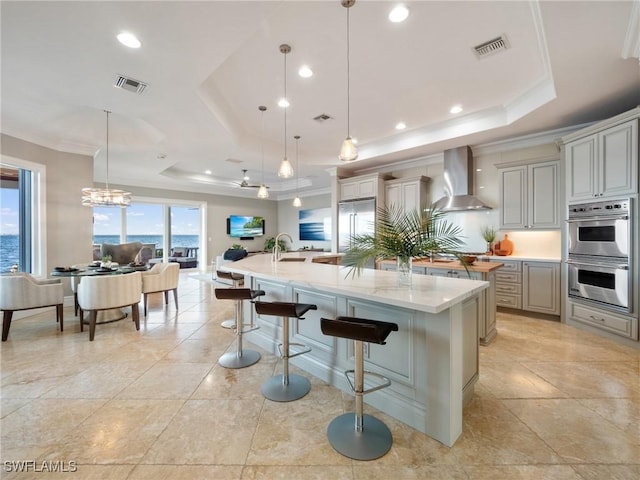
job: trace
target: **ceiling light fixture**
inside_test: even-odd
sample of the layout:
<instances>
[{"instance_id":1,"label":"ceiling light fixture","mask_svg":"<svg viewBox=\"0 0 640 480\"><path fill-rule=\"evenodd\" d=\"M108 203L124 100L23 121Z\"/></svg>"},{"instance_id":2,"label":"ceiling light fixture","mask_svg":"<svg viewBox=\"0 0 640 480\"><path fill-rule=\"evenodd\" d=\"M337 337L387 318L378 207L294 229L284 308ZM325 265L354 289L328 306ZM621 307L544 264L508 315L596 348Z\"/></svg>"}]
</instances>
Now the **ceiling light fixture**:
<instances>
[{"instance_id":1,"label":"ceiling light fixture","mask_svg":"<svg viewBox=\"0 0 640 480\"><path fill-rule=\"evenodd\" d=\"M455 105L450 109L450 113L455 114L462 112L463 109L461 105Z\"/></svg>"},{"instance_id":2,"label":"ceiling light fixture","mask_svg":"<svg viewBox=\"0 0 640 480\"><path fill-rule=\"evenodd\" d=\"M402 5L398 5L392 9L389 14L388 17L389 20L394 23L398 23L402 22L408 18L409 14L409 10L406 6Z\"/></svg>"},{"instance_id":3,"label":"ceiling light fixture","mask_svg":"<svg viewBox=\"0 0 640 480\"><path fill-rule=\"evenodd\" d=\"M304 65L299 68L298 73L300 77L305 78L309 78L313 76L313 72L311 68L306 65Z\"/></svg>"},{"instance_id":4,"label":"ceiling light fixture","mask_svg":"<svg viewBox=\"0 0 640 480\"><path fill-rule=\"evenodd\" d=\"M94 207L98 206L105 207L115 206L120 207L126 207L130 205L131 199L131 193L126 191L109 188L109 119L110 111L104 110L106 114L106 177L105 188L96 188L90 187L82 189L82 205L87 206Z\"/></svg>"},{"instance_id":5,"label":"ceiling light fixture","mask_svg":"<svg viewBox=\"0 0 640 480\"><path fill-rule=\"evenodd\" d=\"M269 193L267 188L264 182L264 113L268 108L265 106L259 106L258 108L261 113L262 126L261 147L262 169L262 181L260 185L257 193L257 197L261 199L265 199L269 198Z\"/></svg>"},{"instance_id":6,"label":"ceiling light fixture","mask_svg":"<svg viewBox=\"0 0 640 480\"><path fill-rule=\"evenodd\" d=\"M205 174L210 175L212 174L212 171L210 170L205 170Z\"/></svg>"},{"instance_id":7,"label":"ceiling light fixture","mask_svg":"<svg viewBox=\"0 0 640 480\"><path fill-rule=\"evenodd\" d=\"M278 170L278 176L282 178L288 178L292 177L294 173L293 168L287 157L287 110L285 107L284 112L284 155ZM287 98L287 93L286 88L287 84L286 79L286 55L291 52L291 47L286 44L282 44L279 48L280 52L283 53L284 59L284 95L283 100L287 102L287 107L289 104Z\"/></svg>"},{"instance_id":8,"label":"ceiling light fixture","mask_svg":"<svg viewBox=\"0 0 640 480\"><path fill-rule=\"evenodd\" d=\"M127 32L123 32L117 35L118 41L127 47L136 49L141 47L141 43L136 36Z\"/></svg>"},{"instance_id":9,"label":"ceiling light fixture","mask_svg":"<svg viewBox=\"0 0 640 480\"><path fill-rule=\"evenodd\" d=\"M301 207L302 203L298 193L299 185L299 155L298 146L300 137L301 136L297 135L293 137L296 141L296 195L293 201L293 206L297 208Z\"/></svg>"},{"instance_id":10,"label":"ceiling light fixture","mask_svg":"<svg viewBox=\"0 0 640 480\"><path fill-rule=\"evenodd\" d=\"M347 136L342 144L339 156L340 160L345 161L353 161L357 159L358 155L357 149L354 144L350 135L350 63L349 46L350 48L349 39L349 9L355 4L355 0L341 0L341 5L347 9L347 68Z\"/></svg>"},{"instance_id":11,"label":"ceiling light fixture","mask_svg":"<svg viewBox=\"0 0 640 480\"><path fill-rule=\"evenodd\" d=\"M395 129L398 130L404 130L406 128L406 124L404 122L400 122L396 124Z\"/></svg>"}]
</instances>

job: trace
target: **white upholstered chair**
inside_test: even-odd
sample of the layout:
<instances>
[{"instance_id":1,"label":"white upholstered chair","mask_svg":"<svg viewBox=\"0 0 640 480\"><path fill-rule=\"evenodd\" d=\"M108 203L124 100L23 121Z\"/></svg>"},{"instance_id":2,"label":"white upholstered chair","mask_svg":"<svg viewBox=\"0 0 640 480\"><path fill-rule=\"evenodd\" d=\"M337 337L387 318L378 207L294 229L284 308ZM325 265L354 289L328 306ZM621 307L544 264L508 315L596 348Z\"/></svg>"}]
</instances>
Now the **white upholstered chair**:
<instances>
[{"instance_id":1,"label":"white upholstered chair","mask_svg":"<svg viewBox=\"0 0 640 480\"><path fill-rule=\"evenodd\" d=\"M127 274L85 276L78 286L78 301L80 309L80 321L81 331L83 331L83 319L85 311L89 312L89 337L90 341L94 340L97 315L99 311L108 310L125 307L131 307L133 320L137 331L140 327L139 320L139 304L141 296L142 281L140 271Z\"/></svg>"},{"instance_id":2,"label":"white upholstered chair","mask_svg":"<svg viewBox=\"0 0 640 480\"><path fill-rule=\"evenodd\" d=\"M63 286L60 279L38 280L28 273L19 273L0 275L0 309L3 313L2 342L7 340L14 310L15 311L54 306L56 307L56 319L60 326L60 331L63 332L63 307L64 297Z\"/></svg>"},{"instance_id":3,"label":"white upholstered chair","mask_svg":"<svg viewBox=\"0 0 640 480\"><path fill-rule=\"evenodd\" d=\"M150 293L164 292L165 304L168 304L168 297L169 291L173 291L174 300L176 311L178 308L178 302L177 291L179 276L179 264L171 262L169 263L157 263L149 270L142 273L142 287L144 310L144 315L147 316L148 310L147 298Z\"/></svg>"}]
</instances>

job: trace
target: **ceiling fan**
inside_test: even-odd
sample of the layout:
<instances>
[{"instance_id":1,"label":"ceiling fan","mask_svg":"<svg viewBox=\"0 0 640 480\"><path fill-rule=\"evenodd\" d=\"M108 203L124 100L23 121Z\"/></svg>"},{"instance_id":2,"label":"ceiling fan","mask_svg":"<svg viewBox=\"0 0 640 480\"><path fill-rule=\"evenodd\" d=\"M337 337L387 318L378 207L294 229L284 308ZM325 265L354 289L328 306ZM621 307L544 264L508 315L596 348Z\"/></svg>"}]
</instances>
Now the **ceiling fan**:
<instances>
[{"instance_id":1,"label":"ceiling fan","mask_svg":"<svg viewBox=\"0 0 640 480\"><path fill-rule=\"evenodd\" d=\"M244 169L242 171L242 181L239 183L235 183L239 186L243 188L260 188L260 184L249 184L248 182L250 178L247 174L248 170ZM268 188L270 187L265 187Z\"/></svg>"}]
</instances>

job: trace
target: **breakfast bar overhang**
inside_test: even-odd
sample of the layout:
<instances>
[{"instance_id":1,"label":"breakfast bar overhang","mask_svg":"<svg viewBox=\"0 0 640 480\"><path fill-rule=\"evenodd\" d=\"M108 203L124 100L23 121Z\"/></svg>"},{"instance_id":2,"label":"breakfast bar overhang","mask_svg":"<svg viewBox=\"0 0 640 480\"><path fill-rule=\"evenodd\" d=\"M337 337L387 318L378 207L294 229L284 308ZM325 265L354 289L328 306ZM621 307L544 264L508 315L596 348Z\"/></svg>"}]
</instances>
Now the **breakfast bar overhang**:
<instances>
[{"instance_id":1,"label":"breakfast bar overhang","mask_svg":"<svg viewBox=\"0 0 640 480\"><path fill-rule=\"evenodd\" d=\"M338 388L351 392L343 373L353 366L353 342L323 335L320 328L320 317L350 316L397 323L400 330L389 337L386 345L367 344L365 351L365 369L391 378L392 386L366 396L366 403L449 446L453 445L462 432L463 407L473 394L478 375L478 327L479 293L489 286L489 282L422 275L414 275L411 286L398 286L396 272L366 269L354 277L345 267L311 262L317 252L284 254L284 261L274 262L271 255L255 255L223 266L225 270L245 275L245 287L263 290L267 293L260 300L317 304L317 311L309 311L302 320L292 319L291 341L311 346L312 351L293 360L293 364ZM256 323L260 328L246 335L248 340L276 354L281 338L280 322L275 317L259 317L253 308L246 308L244 323ZM305 261L298 262L286 261L287 257L305 257Z\"/></svg>"}]
</instances>

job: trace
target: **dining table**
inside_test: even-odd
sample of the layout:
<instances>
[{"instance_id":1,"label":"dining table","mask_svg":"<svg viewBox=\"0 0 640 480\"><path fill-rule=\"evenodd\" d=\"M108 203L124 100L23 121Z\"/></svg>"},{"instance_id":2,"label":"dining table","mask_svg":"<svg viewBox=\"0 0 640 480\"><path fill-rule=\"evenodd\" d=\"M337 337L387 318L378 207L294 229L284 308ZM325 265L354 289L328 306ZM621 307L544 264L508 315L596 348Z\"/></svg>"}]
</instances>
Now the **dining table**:
<instances>
[{"instance_id":1,"label":"dining table","mask_svg":"<svg viewBox=\"0 0 640 480\"><path fill-rule=\"evenodd\" d=\"M70 266L60 267L55 267L50 274L53 277L57 277L78 278L79 281L82 277L89 276L120 275L131 273L138 271L145 271L149 269L149 265L143 264L113 265L105 266L99 262L85 264L78 264ZM99 311L96 323L101 324L114 322L126 318L128 314L121 309L117 308L115 309ZM88 324L88 320L81 319L84 324Z\"/></svg>"}]
</instances>

